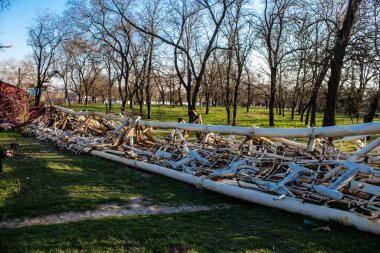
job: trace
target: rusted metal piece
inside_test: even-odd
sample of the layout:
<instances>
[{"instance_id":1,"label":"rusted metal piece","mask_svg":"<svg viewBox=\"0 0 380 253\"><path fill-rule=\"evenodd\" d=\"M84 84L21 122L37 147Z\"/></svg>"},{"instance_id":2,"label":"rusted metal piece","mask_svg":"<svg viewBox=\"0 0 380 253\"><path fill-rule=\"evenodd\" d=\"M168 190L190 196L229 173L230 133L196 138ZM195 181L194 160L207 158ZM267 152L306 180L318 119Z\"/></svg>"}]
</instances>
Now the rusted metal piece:
<instances>
[{"instance_id":1,"label":"rusted metal piece","mask_svg":"<svg viewBox=\"0 0 380 253\"><path fill-rule=\"evenodd\" d=\"M0 81L0 130L6 130L18 127L28 123L32 121L41 115L45 113L45 107L29 107L29 97L27 92L10 84Z\"/></svg>"},{"instance_id":2,"label":"rusted metal piece","mask_svg":"<svg viewBox=\"0 0 380 253\"><path fill-rule=\"evenodd\" d=\"M16 126L21 123L27 122L29 116L28 111L29 108L28 103L28 97L27 93L20 89L16 87L6 83L0 81L0 123L7 123Z\"/></svg>"}]
</instances>

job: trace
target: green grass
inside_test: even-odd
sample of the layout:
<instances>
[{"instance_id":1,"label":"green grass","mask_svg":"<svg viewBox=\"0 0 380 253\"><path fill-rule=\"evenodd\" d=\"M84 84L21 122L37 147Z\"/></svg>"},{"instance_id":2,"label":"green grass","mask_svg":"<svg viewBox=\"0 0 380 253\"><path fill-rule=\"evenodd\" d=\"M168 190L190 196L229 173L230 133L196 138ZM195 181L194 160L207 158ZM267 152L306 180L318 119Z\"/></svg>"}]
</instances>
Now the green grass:
<instances>
[{"instance_id":1,"label":"green grass","mask_svg":"<svg viewBox=\"0 0 380 253\"><path fill-rule=\"evenodd\" d=\"M209 212L186 213L171 215L140 216L120 218L111 218L58 225L39 226L17 229L6 229L0 230L0 251L5 252L28 252L32 251L47 252L166 252L175 247L189 248L193 252L377 252L380 245L379 238L334 224L330 224L331 232L322 232L303 224L303 217L278 211L273 209L242 203L240 207ZM317 221L317 226L326 225Z\"/></svg>"},{"instance_id":2,"label":"green grass","mask_svg":"<svg viewBox=\"0 0 380 253\"><path fill-rule=\"evenodd\" d=\"M17 142L22 144L21 153L14 158L5 160L5 175L0 178L0 217L4 219L22 216L32 216L68 211L79 211L93 209L104 203L115 202L124 204L127 198L141 196L152 200L153 204L166 205L178 205L182 203L200 204L205 203L216 203L222 200L217 194L201 194L193 187L155 175L147 175L135 170L127 168L123 165L88 155L78 155L68 152L57 151L54 146L46 144L42 145L32 137L24 137L15 133L0 133L1 146L6 147L8 143Z\"/></svg>"},{"instance_id":3,"label":"green grass","mask_svg":"<svg viewBox=\"0 0 380 253\"><path fill-rule=\"evenodd\" d=\"M191 186L156 175L142 173L136 170L126 168L122 165L86 155L77 155L69 152L59 151L52 145L45 143L40 143L33 138L10 132L2 132L0 136L0 146L5 147L12 142L19 142L22 146L20 154L14 158L5 160L5 174L0 179L0 214L2 218L31 217L47 214L71 211L82 211L96 208L105 203L125 203L127 198L137 196L149 199L151 203L159 205L202 204L229 203L232 208L201 212L166 215L136 216L85 221L56 225L42 225L13 229L0 228L0 252L167 252L176 249L187 249L191 252L367 252L376 252L380 246L378 237L330 222L314 221L316 226L305 225L303 221L305 217L284 212L274 209L235 200L210 192L200 191ZM332 232L323 232L314 228L330 225Z\"/></svg>"},{"instance_id":4,"label":"green grass","mask_svg":"<svg viewBox=\"0 0 380 253\"><path fill-rule=\"evenodd\" d=\"M268 109L253 106L247 114L245 107L239 107L237 115L237 126L250 126L255 125L261 127L268 127ZM177 121L178 117L182 117L188 122L187 109L188 108L185 106L152 105L152 121ZM198 107L197 112L202 115L203 121L206 124L227 124L226 115L225 107L211 107L209 114L205 114L205 107ZM292 122L290 111L286 110L285 116L275 114L275 127L305 127L304 123L299 121L299 115L295 114L295 118ZM105 106L101 104L80 105L76 104L71 107L75 110L87 110L105 112ZM337 125L343 125L357 123L362 123L362 118L359 118L359 122L352 121L350 117L342 113L337 113L336 119ZM317 126L321 126L323 119L323 113L317 113ZM127 108L126 112L131 113L138 114L138 105L133 108ZM113 105L112 112L120 112L120 105ZM144 107L144 113L146 113L146 107Z\"/></svg>"},{"instance_id":5,"label":"green grass","mask_svg":"<svg viewBox=\"0 0 380 253\"><path fill-rule=\"evenodd\" d=\"M157 205L203 204L228 203L232 208L201 212L165 215L135 216L84 221L55 225L41 225L15 229L0 228L0 252L172 252L186 249L190 252L377 252L380 246L379 237L331 222L315 221L316 226L305 225L303 216L287 213L274 209L235 200L210 192L197 190L196 188L161 176L145 173L89 155L77 155L71 152L59 151L52 144L41 143L34 138L11 132L1 132L0 137L0 147L4 148L14 141L22 145L21 150L15 158L5 160L4 167L5 174L0 177L0 220L13 218L28 217L72 211L82 211L95 209L106 203L126 203L130 197L142 197ZM256 125L263 127L267 126L267 110L260 108L253 108L250 113L245 113L244 108L239 108L238 124L244 126ZM176 121L178 117L186 117L187 107L153 106L153 120L168 121ZM225 112L223 107L212 107L209 115L202 114L205 124L225 124ZM289 113L284 117L276 115L276 127L304 127L298 120L291 122ZM91 105L89 106L76 106L75 109L104 111L104 105ZM339 113L337 120L338 124L350 124L351 119ZM330 226L332 233L314 229L326 225ZM318 122L322 120L322 115L318 114ZM198 112L203 113L204 108L199 108Z\"/></svg>"}]
</instances>

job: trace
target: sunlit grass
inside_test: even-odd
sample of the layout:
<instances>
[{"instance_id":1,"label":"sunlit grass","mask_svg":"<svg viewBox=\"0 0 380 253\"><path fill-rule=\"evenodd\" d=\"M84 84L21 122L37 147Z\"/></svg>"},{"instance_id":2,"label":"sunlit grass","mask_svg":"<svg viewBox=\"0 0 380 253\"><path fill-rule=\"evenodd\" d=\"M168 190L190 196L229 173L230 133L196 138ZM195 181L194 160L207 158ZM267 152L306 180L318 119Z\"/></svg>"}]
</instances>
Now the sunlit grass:
<instances>
[{"instance_id":1,"label":"sunlit grass","mask_svg":"<svg viewBox=\"0 0 380 253\"><path fill-rule=\"evenodd\" d=\"M199 190L194 187L157 175L142 173L119 164L88 155L78 155L68 152L58 151L52 144L40 143L31 137L26 137L17 133L4 132L0 134L0 146L5 147L13 142L21 143L21 152L14 158L5 160L4 174L0 179L0 220L14 218L31 217L72 211L81 212L98 208L102 205L111 203L124 204L131 198L138 196L149 200L149 205L177 206L183 204L207 205L218 203L229 204L231 208L202 212L153 215L146 215L90 220L58 225L44 225L13 229L0 228L0 252L176 252L186 252L236 252L377 252L380 246L378 237L333 222L317 221L313 220L315 226L305 225L304 220L310 218L236 200L215 193ZM328 225L333 232L324 232L318 228Z\"/></svg>"},{"instance_id":2,"label":"sunlit grass","mask_svg":"<svg viewBox=\"0 0 380 253\"><path fill-rule=\"evenodd\" d=\"M268 117L268 109L260 107L252 107L247 114L245 107L239 107L237 115L237 126L250 126L267 127L269 126ZM187 113L187 106L152 105L152 121L177 121L178 118L183 118L187 121L188 118ZM202 114L203 124L219 124L223 125L227 124L227 119L225 107L211 107L209 114L205 114L205 107L197 107L197 113ZM275 127L305 127L304 122L300 122L300 117L296 112L294 120L291 120L291 114L290 110L286 110L285 116L275 114ZM105 112L105 106L101 104L80 105L76 104L71 107L75 110L84 110ZM336 120L337 125L345 125L349 124L362 123L362 116L358 122L347 115L341 113L337 113ZM317 113L317 126L321 126L323 119L323 113ZM126 113L138 114L138 109L136 105L134 108L127 108ZM120 111L120 105L114 104L111 112L115 113ZM144 113L146 113L146 107L144 107Z\"/></svg>"}]
</instances>

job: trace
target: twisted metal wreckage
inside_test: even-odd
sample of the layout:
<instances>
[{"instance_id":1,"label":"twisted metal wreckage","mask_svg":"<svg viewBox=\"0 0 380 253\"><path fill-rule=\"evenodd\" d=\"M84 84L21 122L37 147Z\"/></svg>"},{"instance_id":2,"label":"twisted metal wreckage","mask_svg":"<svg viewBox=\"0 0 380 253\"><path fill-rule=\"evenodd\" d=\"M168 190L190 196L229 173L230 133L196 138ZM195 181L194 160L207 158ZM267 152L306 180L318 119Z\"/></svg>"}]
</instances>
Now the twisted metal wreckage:
<instances>
[{"instance_id":1,"label":"twisted metal wreckage","mask_svg":"<svg viewBox=\"0 0 380 253\"><path fill-rule=\"evenodd\" d=\"M39 116L39 115L44 113L44 107L39 107L35 106L33 107L29 106L29 97L28 93L21 89L17 87L10 84L4 82L0 80L0 130L7 130L16 128L29 123Z\"/></svg>"},{"instance_id":2,"label":"twisted metal wreckage","mask_svg":"<svg viewBox=\"0 0 380 253\"><path fill-rule=\"evenodd\" d=\"M319 128L277 129L273 128L239 127L168 122L149 122L136 117L127 117L96 112L76 112L59 106L55 106L28 126L27 132L34 135L39 139L55 142L59 147L78 152L84 152L122 163L135 168L159 174L203 188L251 202L313 217L318 219L333 220L352 226L364 231L380 234L380 158L379 151L380 137L375 138L380 132L380 123L371 123ZM327 137L344 137L331 143ZM372 136L371 143L367 140Z\"/></svg>"}]
</instances>

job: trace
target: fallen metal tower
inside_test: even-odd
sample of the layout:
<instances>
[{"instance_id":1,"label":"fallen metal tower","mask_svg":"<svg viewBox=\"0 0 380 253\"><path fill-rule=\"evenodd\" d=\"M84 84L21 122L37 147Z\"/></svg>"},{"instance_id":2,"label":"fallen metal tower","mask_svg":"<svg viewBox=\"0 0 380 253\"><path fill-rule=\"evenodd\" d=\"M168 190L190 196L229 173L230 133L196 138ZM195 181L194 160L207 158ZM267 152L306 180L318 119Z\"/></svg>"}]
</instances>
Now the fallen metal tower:
<instances>
[{"instance_id":1,"label":"fallen metal tower","mask_svg":"<svg viewBox=\"0 0 380 253\"><path fill-rule=\"evenodd\" d=\"M319 128L276 128L238 127L168 122L149 122L136 117L127 117L96 112L76 112L55 105L45 114L28 126L27 132L42 140L55 142L59 147L77 152L84 152L122 163L135 168L159 174L203 188L248 201L325 220L335 220L362 230L380 235L380 158L379 151L380 137L375 138L380 132L380 123L371 123ZM336 141L330 142L327 137L334 137Z\"/></svg>"}]
</instances>

